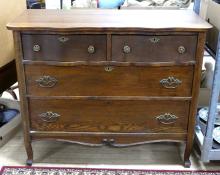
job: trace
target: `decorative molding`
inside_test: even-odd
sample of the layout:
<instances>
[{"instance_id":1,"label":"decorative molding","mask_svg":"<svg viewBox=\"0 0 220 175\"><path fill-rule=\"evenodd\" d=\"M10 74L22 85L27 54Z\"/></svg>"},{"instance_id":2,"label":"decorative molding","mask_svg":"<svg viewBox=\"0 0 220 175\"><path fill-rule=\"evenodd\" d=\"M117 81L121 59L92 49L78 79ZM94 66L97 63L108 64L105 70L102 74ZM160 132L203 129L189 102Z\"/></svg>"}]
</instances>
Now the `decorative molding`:
<instances>
[{"instance_id":1,"label":"decorative molding","mask_svg":"<svg viewBox=\"0 0 220 175\"><path fill-rule=\"evenodd\" d=\"M102 141L99 143L91 143L71 140L65 139L58 139L48 138L50 139L46 138L47 139L41 138L41 140L54 140L58 141L71 143L85 146L94 147L101 147L106 146L116 148L120 148L134 146L142 145L150 143L156 143L163 142L167 141L165 142L170 142L181 143L186 141L180 140L164 139L163 141L162 139L156 140L152 140L140 142L129 143L121 144L120 143L118 144L114 142L109 142L107 143Z\"/></svg>"},{"instance_id":2,"label":"decorative molding","mask_svg":"<svg viewBox=\"0 0 220 175\"><path fill-rule=\"evenodd\" d=\"M89 61L91 62L85 61L80 61L68 62L50 61L37 61L23 60L23 64L34 65L46 65L63 66L93 66L91 65L98 66L138 66L136 67L143 66L150 66L155 67L162 66L160 67L167 66L188 66L195 65L196 63L196 61L178 62L173 63L171 62L129 62L111 61Z\"/></svg>"}]
</instances>

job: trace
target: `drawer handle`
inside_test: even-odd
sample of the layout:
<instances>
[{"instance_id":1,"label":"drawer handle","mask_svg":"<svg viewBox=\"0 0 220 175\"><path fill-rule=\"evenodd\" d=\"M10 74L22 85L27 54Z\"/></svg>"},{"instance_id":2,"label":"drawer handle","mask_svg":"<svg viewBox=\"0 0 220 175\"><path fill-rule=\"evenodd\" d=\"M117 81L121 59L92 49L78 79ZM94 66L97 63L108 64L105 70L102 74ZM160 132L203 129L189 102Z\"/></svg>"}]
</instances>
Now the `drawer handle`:
<instances>
[{"instance_id":1,"label":"drawer handle","mask_svg":"<svg viewBox=\"0 0 220 175\"><path fill-rule=\"evenodd\" d=\"M93 45L89 45L88 48L88 53L91 54L95 53L95 47Z\"/></svg>"},{"instance_id":2,"label":"drawer handle","mask_svg":"<svg viewBox=\"0 0 220 175\"><path fill-rule=\"evenodd\" d=\"M158 43L160 40L161 39L157 37L153 37L149 39L150 42L156 44L154 43Z\"/></svg>"},{"instance_id":3,"label":"drawer handle","mask_svg":"<svg viewBox=\"0 0 220 175\"><path fill-rule=\"evenodd\" d=\"M112 146L113 148L115 144L115 140L114 139L110 139L104 138L102 141L103 144L107 146Z\"/></svg>"},{"instance_id":4,"label":"drawer handle","mask_svg":"<svg viewBox=\"0 0 220 175\"><path fill-rule=\"evenodd\" d=\"M63 43L67 42L69 39L68 37L62 36L63 37L59 37L58 40Z\"/></svg>"},{"instance_id":5,"label":"drawer handle","mask_svg":"<svg viewBox=\"0 0 220 175\"><path fill-rule=\"evenodd\" d=\"M39 115L42 121L43 120L45 122L50 122L48 123L56 122L60 116L58 113L55 113L51 111L47 111L47 112L39 114Z\"/></svg>"},{"instance_id":6,"label":"drawer handle","mask_svg":"<svg viewBox=\"0 0 220 175\"><path fill-rule=\"evenodd\" d=\"M171 124L175 123L178 118L177 116L169 113L167 113L157 116L156 117L156 118L160 123L165 124Z\"/></svg>"},{"instance_id":7,"label":"drawer handle","mask_svg":"<svg viewBox=\"0 0 220 175\"><path fill-rule=\"evenodd\" d=\"M110 72L115 68L111 66L110 66L106 66L105 69L106 72Z\"/></svg>"},{"instance_id":8,"label":"drawer handle","mask_svg":"<svg viewBox=\"0 0 220 175\"><path fill-rule=\"evenodd\" d=\"M49 88L53 87L54 86L55 86L58 81L56 78L49 76L43 76L38 79L36 81L40 87Z\"/></svg>"},{"instance_id":9,"label":"drawer handle","mask_svg":"<svg viewBox=\"0 0 220 175\"><path fill-rule=\"evenodd\" d=\"M33 48L34 53L35 52L39 52L41 48L40 47L39 45L34 45Z\"/></svg>"},{"instance_id":10,"label":"drawer handle","mask_svg":"<svg viewBox=\"0 0 220 175\"><path fill-rule=\"evenodd\" d=\"M173 89L178 87L182 82L182 81L176 78L172 77L170 77L160 80L160 84L164 87L168 89Z\"/></svg>"},{"instance_id":11,"label":"drawer handle","mask_svg":"<svg viewBox=\"0 0 220 175\"><path fill-rule=\"evenodd\" d=\"M178 53L180 54L184 54L186 52L186 48L183 46L179 46L178 49Z\"/></svg>"},{"instance_id":12,"label":"drawer handle","mask_svg":"<svg viewBox=\"0 0 220 175\"><path fill-rule=\"evenodd\" d=\"M131 52L131 50L130 46L126 45L125 45L123 49L123 51L126 55L127 54Z\"/></svg>"}]
</instances>

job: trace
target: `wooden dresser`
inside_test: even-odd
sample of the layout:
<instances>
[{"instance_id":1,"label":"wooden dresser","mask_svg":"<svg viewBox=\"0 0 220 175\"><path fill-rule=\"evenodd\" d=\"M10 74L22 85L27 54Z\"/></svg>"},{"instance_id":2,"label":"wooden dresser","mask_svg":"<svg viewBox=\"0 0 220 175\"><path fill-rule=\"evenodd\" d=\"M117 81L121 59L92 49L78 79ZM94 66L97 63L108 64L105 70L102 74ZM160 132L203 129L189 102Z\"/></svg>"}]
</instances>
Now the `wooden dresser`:
<instances>
[{"instance_id":1,"label":"wooden dresser","mask_svg":"<svg viewBox=\"0 0 220 175\"><path fill-rule=\"evenodd\" d=\"M26 165L31 165L33 160L32 141L45 139L72 142L92 146L103 146L122 147L154 142L170 141L186 143L184 158L184 165L189 168L190 164L189 157L192 149L194 126L197 104L198 92L200 84L200 76L206 32L211 26L200 18L192 11L178 10L148 10L79 10L67 11L45 10L28 10L6 26L13 31L16 53L16 62L19 82L24 131L25 145L28 157Z\"/></svg>"}]
</instances>

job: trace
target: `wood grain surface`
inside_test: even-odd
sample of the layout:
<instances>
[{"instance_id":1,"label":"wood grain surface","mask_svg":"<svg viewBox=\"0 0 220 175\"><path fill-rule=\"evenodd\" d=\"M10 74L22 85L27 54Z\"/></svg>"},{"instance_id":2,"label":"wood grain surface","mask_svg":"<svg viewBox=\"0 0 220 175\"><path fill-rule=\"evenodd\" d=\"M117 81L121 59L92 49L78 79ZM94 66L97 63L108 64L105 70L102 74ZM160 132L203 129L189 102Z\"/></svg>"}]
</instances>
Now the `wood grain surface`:
<instances>
[{"instance_id":1,"label":"wood grain surface","mask_svg":"<svg viewBox=\"0 0 220 175\"><path fill-rule=\"evenodd\" d=\"M144 133L140 134L134 133L110 133L112 134L106 133L93 133L89 134L85 133L63 132L54 132L32 131L31 134L33 140L53 140L62 141L79 144L87 146L105 146L122 147L126 147L130 146L146 144L146 143L161 142L184 142L186 139L186 133L180 133L176 134L172 133L163 133L165 134L157 133ZM114 140L114 142L110 145L106 145L106 143L102 143L104 139L110 140Z\"/></svg>"},{"instance_id":2,"label":"wood grain surface","mask_svg":"<svg viewBox=\"0 0 220 175\"><path fill-rule=\"evenodd\" d=\"M190 156L192 148L194 127L197 106L203 51L205 40L205 33L211 26L193 12L189 10L72 10L68 11L54 10L27 10L12 22L7 25L8 29L14 30L14 35L16 54L16 61L21 100L21 112L23 119L25 146L28 156L27 165L31 165L33 160L32 140L39 140L43 139L69 141L75 143L85 144L91 146L98 145L119 146L128 146L150 142L169 141L187 141L184 156L184 167L190 167ZM169 86L176 86L169 89L160 82L167 79ZM93 48L88 50L90 45L94 46L94 53ZM179 79L177 86L174 84Z\"/></svg>"},{"instance_id":3,"label":"wood grain surface","mask_svg":"<svg viewBox=\"0 0 220 175\"><path fill-rule=\"evenodd\" d=\"M195 35L166 35L139 35L112 35L112 61L127 62L174 62L181 63L195 60L195 54L197 42L197 36ZM185 52L181 54L178 52L178 48L183 46L185 48ZM130 53L124 53L123 48L126 46L130 47Z\"/></svg>"},{"instance_id":4,"label":"wood grain surface","mask_svg":"<svg viewBox=\"0 0 220 175\"><path fill-rule=\"evenodd\" d=\"M43 96L160 96L187 97L191 97L191 90L193 74L194 70L193 66L157 67L144 67L126 66L122 67L116 66L70 66L58 66L36 65L25 65L25 71L27 86L27 93L28 95L45 97ZM53 87L41 87L37 81L44 76L49 76L55 78L57 81ZM175 88L165 88L159 81L172 77L181 81ZM109 67L110 67L111 71L105 71Z\"/></svg>"},{"instance_id":5,"label":"wood grain surface","mask_svg":"<svg viewBox=\"0 0 220 175\"><path fill-rule=\"evenodd\" d=\"M143 101L139 100L135 101L107 100L77 100L47 99L49 100L29 99L31 130L42 131L53 131L98 132L129 132L138 133L142 132L149 133L186 133L187 129L189 106L190 105L189 101ZM166 114L164 113L169 113L178 117L174 123L168 124L163 124L156 119L157 116ZM39 115L49 111L59 114L58 120L54 122L44 122Z\"/></svg>"},{"instance_id":6,"label":"wood grain surface","mask_svg":"<svg viewBox=\"0 0 220 175\"><path fill-rule=\"evenodd\" d=\"M143 30L152 31L158 30L169 31L205 31L212 26L206 22L198 16L193 11L189 10L105 10L76 10L78 9L70 10L41 10L27 10L13 21L7 25L8 29L19 30L35 30L64 31L97 31L108 31L110 32L126 30L127 31L145 31Z\"/></svg>"},{"instance_id":7,"label":"wood grain surface","mask_svg":"<svg viewBox=\"0 0 220 175\"><path fill-rule=\"evenodd\" d=\"M57 61L102 61L106 60L106 36L104 35L40 35L34 34L36 35L23 35L22 34L24 59L28 60L32 60L36 61L39 60L52 61L50 60ZM40 46L40 50L36 52L37 51L33 51L33 49L34 45L38 45ZM94 53L89 53L88 50L89 46L95 47L94 48ZM64 38L65 41L62 41L62 38Z\"/></svg>"}]
</instances>

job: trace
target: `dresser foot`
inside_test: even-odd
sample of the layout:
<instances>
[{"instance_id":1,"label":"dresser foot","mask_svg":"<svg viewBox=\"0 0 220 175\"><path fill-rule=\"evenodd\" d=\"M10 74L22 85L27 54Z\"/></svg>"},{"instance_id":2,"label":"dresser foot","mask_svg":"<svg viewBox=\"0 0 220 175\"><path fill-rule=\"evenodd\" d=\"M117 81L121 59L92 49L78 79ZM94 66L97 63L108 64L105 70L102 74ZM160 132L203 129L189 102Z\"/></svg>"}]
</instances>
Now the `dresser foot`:
<instances>
[{"instance_id":1,"label":"dresser foot","mask_svg":"<svg viewBox=\"0 0 220 175\"><path fill-rule=\"evenodd\" d=\"M28 166L32 166L33 162L33 160L29 160L29 158L26 162L27 167Z\"/></svg>"},{"instance_id":2,"label":"dresser foot","mask_svg":"<svg viewBox=\"0 0 220 175\"><path fill-rule=\"evenodd\" d=\"M191 161L189 160L185 160L184 163L184 167L186 168L190 168L191 166Z\"/></svg>"},{"instance_id":3,"label":"dresser foot","mask_svg":"<svg viewBox=\"0 0 220 175\"><path fill-rule=\"evenodd\" d=\"M27 155L27 159L26 164L27 166L31 166L33 162L33 152L31 142L28 137L24 139L28 139L26 140L25 141L25 146Z\"/></svg>"}]
</instances>

